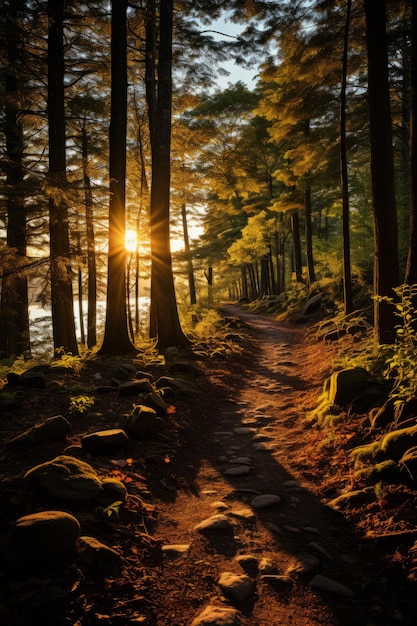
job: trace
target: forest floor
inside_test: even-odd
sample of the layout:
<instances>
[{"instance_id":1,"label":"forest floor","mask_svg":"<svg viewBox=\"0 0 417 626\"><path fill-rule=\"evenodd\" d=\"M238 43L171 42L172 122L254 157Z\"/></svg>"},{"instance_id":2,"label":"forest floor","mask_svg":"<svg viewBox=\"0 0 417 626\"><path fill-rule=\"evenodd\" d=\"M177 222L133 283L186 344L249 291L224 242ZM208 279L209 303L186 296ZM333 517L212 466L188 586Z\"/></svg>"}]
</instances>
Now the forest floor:
<instances>
[{"instance_id":1,"label":"forest floor","mask_svg":"<svg viewBox=\"0 0 417 626\"><path fill-rule=\"evenodd\" d=\"M204 374L196 379L197 392L184 398L173 399L165 430L151 442L132 443L124 455L87 459L101 475L114 475L125 483L130 495L116 520L98 521L85 506L70 510L81 522L82 534L94 535L123 554L125 564L121 575L103 579L85 573L76 562L59 569L28 576L0 568L0 622L8 626L80 626L144 624L151 626L229 625L254 626L384 626L417 624L417 588L410 576L409 549L417 537L417 491L404 487L387 487L383 496L340 513L327 503L349 488L352 469L349 451L361 442L360 418L346 416L332 435L311 426L306 417L315 408L325 378L331 373L333 359L341 348L347 349L350 338L329 345L306 337L306 326L277 322L267 316L251 314L236 306L226 305L223 314L238 317L247 324L238 341L242 351L210 358L196 356L193 362ZM4 521L45 508L57 508L59 504L31 492L22 477L27 469L63 452L63 444L56 443L24 451L4 448L0 461L0 494ZM31 400L0 420L0 435L3 442L45 417L62 412L59 402L46 391L31 390ZM83 433L115 427L131 406L131 399L113 399L107 395L99 398L91 416L69 417L73 427L69 443L76 444ZM105 364L93 361L78 376L91 383L98 370L106 377ZM216 514L225 523L222 530L195 528ZM254 497L269 494L281 496L279 501L259 508ZM55 603L50 593L50 589L62 588L67 592ZM231 590L229 573L238 575ZM231 609L222 614L206 607Z\"/></svg>"}]
</instances>

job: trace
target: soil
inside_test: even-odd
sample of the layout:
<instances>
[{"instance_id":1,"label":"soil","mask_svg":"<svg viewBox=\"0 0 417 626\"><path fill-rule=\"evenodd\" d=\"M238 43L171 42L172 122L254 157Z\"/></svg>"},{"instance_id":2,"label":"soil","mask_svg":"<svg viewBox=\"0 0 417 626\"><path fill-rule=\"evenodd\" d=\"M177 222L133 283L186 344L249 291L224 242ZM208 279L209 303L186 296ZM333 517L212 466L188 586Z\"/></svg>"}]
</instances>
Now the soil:
<instances>
[{"instance_id":1,"label":"soil","mask_svg":"<svg viewBox=\"0 0 417 626\"><path fill-rule=\"evenodd\" d=\"M34 493L23 477L28 469L61 453L68 444L77 444L84 433L121 426L132 407L132 399L113 394L96 397L94 412L80 415L68 414L68 398L50 385L45 390L33 390L0 420L0 536L20 516L50 508L71 511L80 522L83 535L92 535L118 550L125 558L121 575L105 578L85 572L75 558L70 563L41 567L36 571L13 571L0 561L0 623L9 626L79 626L145 624L151 626L189 626L208 604L238 608L241 626L383 626L416 624L417 597L410 548L417 538L417 491L409 486L380 486L381 493L344 511L336 511L327 503L353 486L350 451L364 439L363 416L346 416L332 433L315 428L306 418L313 409L338 350L349 348L350 337L328 345L306 337L306 326L277 322L267 316L251 314L236 306L228 305L222 310L227 317L240 318L246 326L230 330L230 337L241 348L226 354L222 351L194 353L193 362L203 374L196 379L197 393L172 397L164 431L147 442L131 442L125 454L85 459L103 476L113 476L124 482L130 495L118 514L105 519L92 504L74 506ZM255 591L249 600L238 606L224 596L217 583L223 572L244 573L238 555L253 555L259 564L267 558L274 573L287 577L281 580L264 578L256 571L251 574ZM23 449L6 447L5 442L44 418L61 413L72 423L72 433L67 441ZM87 362L79 374L57 374L57 381L78 390L108 376L115 362L96 359ZM232 521L233 531L196 532L195 525L221 511ZM257 494L278 494L282 501L255 511L247 520L239 514ZM238 457L249 457L250 474L231 476L224 473ZM344 585L342 593L317 589L312 582L317 574ZM188 552L176 558L164 557L163 545L188 544ZM317 558L315 570L303 573L293 571L307 553ZM157 376L166 372L166 366L149 363L145 366Z\"/></svg>"}]
</instances>

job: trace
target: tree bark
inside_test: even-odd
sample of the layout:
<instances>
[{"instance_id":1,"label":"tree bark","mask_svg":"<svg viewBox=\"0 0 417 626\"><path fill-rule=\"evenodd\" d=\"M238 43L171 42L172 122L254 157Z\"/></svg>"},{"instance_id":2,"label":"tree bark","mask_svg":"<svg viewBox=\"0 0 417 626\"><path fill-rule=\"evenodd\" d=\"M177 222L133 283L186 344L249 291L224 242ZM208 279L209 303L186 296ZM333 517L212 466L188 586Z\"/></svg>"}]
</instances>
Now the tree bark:
<instances>
[{"instance_id":1,"label":"tree bark","mask_svg":"<svg viewBox=\"0 0 417 626\"><path fill-rule=\"evenodd\" d=\"M155 112L153 110L155 99L153 92L147 95L150 119L152 165L151 204L150 208L151 254L152 265L151 274L151 297L155 300L151 310L155 317L154 327L157 333L157 346L160 351L172 346L187 346L190 342L182 331L178 315L172 268L169 225L170 201L171 118L172 108L172 46L173 0L160 0L159 23L158 86ZM156 87L150 71L147 80L147 88Z\"/></svg>"},{"instance_id":2,"label":"tree bark","mask_svg":"<svg viewBox=\"0 0 417 626\"><path fill-rule=\"evenodd\" d=\"M126 265L125 230L125 201L126 155L127 103L127 25L126 20L127 0L112 0L111 48L111 114L109 134L109 165L110 187L109 220L107 297L104 338L99 354L104 355L125 355L138 353L136 349L130 341L127 322Z\"/></svg>"},{"instance_id":3,"label":"tree bark","mask_svg":"<svg viewBox=\"0 0 417 626\"><path fill-rule=\"evenodd\" d=\"M392 136L392 129L389 86L386 23L386 0L365 0L366 32L368 63L368 90L371 150L371 168L373 199L374 233L374 293L375 297L374 312L374 322L376 337L379 343L385 344L394 342L396 319L393 306L378 297L394 297L393 289L398 285L398 243Z\"/></svg>"},{"instance_id":4,"label":"tree bark","mask_svg":"<svg viewBox=\"0 0 417 626\"><path fill-rule=\"evenodd\" d=\"M340 168L342 199L342 226L343 248L343 270L344 302L345 314L350 314L353 310L353 301L351 275L350 242L349 190L348 167L346 139L346 100L347 78L349 36L351 9L351 0L347 0L344 35L340 105Z\"/></svg>"},{"instance_id":5,"label":"tree bark","mask_svg":"<svg viewBox=\"0 0 417 626\"><path fill-rule=\"evenodd\" d=\"M195 305L197 301L196 298L196 290L195 285L194 274L188 230L187 215L186 206L183 202L181 210L183 230L184 248L186 257L187 265L187 269L189 289L190 303L191 305Z\"/></svg>"},{"instance_id":6,"label":"tree bark","mask_svg":"<svg viewBox=\"0 0 417 626\"><path fill-rule=\"evenodd\" d=\"M7 245L12 251L7 256L3 268L0 315L1 322L0 339L0 350L6 357L21 355L30 350L27 276L24 271L19 269L26 255L26 205L24 193L21 188L24 180L23 154L24 150L23 129L20 110L22 78L19 68L19 57L21 53L21 44L19 38L19 19L22 7L18 0L10 0L4 4L6 45L7 60L5 70L5 80L4 129L6 145L6 157L4 165L6 174L5 199L7 214Z\"/></svg>"},{"instance_id":7,"label":"tree bark","mask_svg":"<svg viewBox=\"0 0 417 626\"><path fill-rule=\"evenodd\" d=\"M94 216L93 211L93 199L89 169L88 138L85 125L82 130L82 151L83 173L85 208L86 229L87 251L87 269L88 273L87 284L87 300L88 304L87 317L87 344L88 348L94 347L97 342L97 276L95 246Z\"/></svg>"},{"instance_id":8,"label":"tree bark","mask_svg":"<svg viewBox=\"0 0 417 626\"><path fill-rule=\"evenodd\" d=\"M413 1L412 6L411 51L411 92L410 115L410 236L405 279L406 284L417 284L417 4Z\"/></svg>"},{"instance_id":9,"label":"tree bark","mask_svg":"<svg viewBox=\"0 0 417 626\"><path fill-rule=\"evenodd\" d=\"M73 300L72 275L69 236L68 211L66 193L66 150L64 96L64 39L63 35L64 19L64 0L48 0L48 50L47 54L48 72L48 100L49 158L49 183L50 187L49 210L52 321L54 350L57 356L61 350L74 355L79 353L76 339Z\"/></svg>"},{"instance_id":10,"label":"tree bark","mask_svg":"<svg viewBox=\"0 0 417 626\"><path fill-rule=\"evenodd\" d=\"M299 216L298 211L294 211L291 216L291 221L293 241L293 253L294 265L296 277L296 282L302 282L302 271L301 248L300 238L299 221Z\"/></svg>"},{"instance_id":11,"label":"tree bark","mask_svg":"<svg viewBox=\"0 0 417 626\"><path fill-rule=\"evenodd\" d=\"M312 221L311 198L311 188L308 182L305 192L305 225L306 247L307 272L308 276L308 284L310 285L316 281L315 274L313 254L312 229Z\"/></svg>"}]
</instances>

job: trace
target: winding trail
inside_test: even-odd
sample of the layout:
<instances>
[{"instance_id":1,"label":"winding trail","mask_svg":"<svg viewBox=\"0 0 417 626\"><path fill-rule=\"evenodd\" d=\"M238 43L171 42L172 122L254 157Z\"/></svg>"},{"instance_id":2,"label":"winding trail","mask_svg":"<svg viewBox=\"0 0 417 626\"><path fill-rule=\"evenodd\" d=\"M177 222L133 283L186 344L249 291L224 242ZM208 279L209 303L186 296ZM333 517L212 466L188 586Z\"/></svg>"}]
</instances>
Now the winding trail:
<instances>
[{"instance_id":1,"label":"winding trail","mask_svg":"<svg viewBox=\"0 0 417 626\"><path fill-rule=\"evenodd\" d=\"M201 425L189 432L189 439L179 458L173 461L174 489L167 484L157 503L158 521L155 534L165 546L167 556L154 594L161 599L157 626L188 626L208 606L229 607L238 610L238 621L200 622L216 624L240 624L244 626L384 626L416 624L416 602L396 571L390 569L376 546L357 537L344 517L331 509L319 498L320 468L305 471L312 439L319 445L325 434L312 430L305 420L307 413L314 407L324 379L330 370L331 353L323 344L303 342L304 329L275 322L270 318L245 312L239 307L228 305L222 310L226 315L237 316L248 325L254 347L253 359L243 359L238 371L220 378L214 367L207 372L209 382L202 402L194 408L193 421ZM247 569L253 588L242 603L229 598L218 586L219 577L227 571L241 576ZM196 526L216 514L226 516L229 525L223 530L197 531ZM254 496L265 494L279 495L280 501L261 508L254 506ZM322 590L324 584L334 585L330 590ZM177 553L174 544L184 546Z\"/></svg>"}]
</instances>

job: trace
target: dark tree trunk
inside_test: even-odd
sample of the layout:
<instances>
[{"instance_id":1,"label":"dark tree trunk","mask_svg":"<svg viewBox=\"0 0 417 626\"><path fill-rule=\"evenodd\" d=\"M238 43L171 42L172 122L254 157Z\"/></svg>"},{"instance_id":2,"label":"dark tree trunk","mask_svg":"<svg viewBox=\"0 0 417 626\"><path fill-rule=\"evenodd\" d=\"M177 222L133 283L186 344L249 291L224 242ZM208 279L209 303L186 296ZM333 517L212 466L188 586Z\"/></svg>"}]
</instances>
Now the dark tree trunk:
<instances>
[{"instance_id":1,"label":"dark tree trunk","mask_svg":"<svg viewBox=\"0 0 417 626\"><path fill-rule=\"evenodd\" d=\"M343 270L344 300L345 314L350 314L353 310L353 301L351 277L350 238L349 197L348 166L346 140L346 99L347 77L348 53L351 7L351 0L347 0L344 37L340 106L340 168L342 199L342 225L343 247Z\"/></svg>"},{"instance_id":2,"label":"dark tree trunk","mask_svg":"<svg viewBox=\"0 0 417 626\"><path fill-rule=\"evenodd\" d=\"M207 271L204 272L207 281L208 289L208 307L212 307L213 305L213 267L209 266Z\"/></svg>"},{"instance_id":3,"label":"dark tree trunk","mask_svg":"<svg viewBox=\"0 0 417 626\"><path fill-rule=\"evenodd\" d=\"M417 284L417 5L415 1L412 3L411 56L411 94L410 117L410 237L405 278L405 282L409 284Z\"/></svg>"},{"instance_id":4,"label":"dark tree trunk","mask_svg":"<svg viewBox=\"0 0 417 626\"><path fill-rule=\"evenodd\" d=\"M155 35L149 34L153 43L147 51L147 60L154 67L147 71L146 88L152 90L147 97L150 119L152 163L152 176L150 214L151 244L151 258L152 262L151 277L152 286L151 297L155 300L150 310L155 317L153 326L157 334L157 346L160 351L172 346L187 346L190 342L183 332L179 321L172 269L169 224L170 202L171 119L172 101L172 46L173 0L161 0L159 16L158 86L155 111L154 78L155 58L148 58L155 53ZM156 28L155 21L147 26L147 32ZM153 0L151 0L151 14L155 15Z\"/></svg>"},{"instance_id":5,"label":"dark tree trunk","mask_svg":"<svg viewBox=\"0 0 417 626\"><path fill-rule=\"evenodd\" d=\"M85 209L87 249L87 269L88 273L87 294L88 309L87 314L87 344L88 348L93 348L97 342L97 276L95 246L94 216L93 211L93 199L89 169L88 138L85 127L82 128L82 153Z\"/></svg>"},{"instance_id":6,"label":"dark tree trunk","mask_svg":"<svg viewBox=\"0 0 417 626\"><path fill-rule=\"evenodd\" d=\"M64 41L63 34L64 12L65 0L48 0L48 51L47 55L48 67L48 103L49 155L49 184L52 189L49 200L50 261L51 267L51 293L53 340L55 351L63 350L74 355L78 354L73 306L73 294L69 237L68 210L65 194L66 190L66 152L64 94Z\"/></svg>"},{"instance_id":7,"label":"dark tree trunk","mask_svg":"<svg viewBox=\"0 0 417 626\"><path fill-rule=\"evenodd\" d=\"M21 44L19 40L19 19L23 8L18 0L10 0L4 4L4 12L7 57L5 69L5 80L4 129L6 145L6 157L4 165L6 175L5 202L7 213L7 246L12 250L3 266L0 319L0 350L6 356L21 355L30 349L28 298L27 280L24 270L20 268L24 263L26 252L26 207L24 194L21 188L24 178L23 153L24 147L20 105L21 99L20 95L22 78L19 68L19 57L21 53Z\"/></svg>"},{"instance_id":8,"label":"dark tree trunk","mask_svg":"<svg viewBox=\"0 0 417 626\"><path fill-rule=\"evenodd\" d=\"M291 220L293 243L293 254L294 266L296 277L296 282L303 282L302 275L301 245L300 240L299 217L298 211L294 211L291 216Z\"/></svg>"},{"instance_id":9,"label":"dark tree trunk","mask_svg":"<svg viewBox=\"0 0 417 626\"><path fill-rule=\"evenodd\" d=\"M308 276L308 284L310 285L315 282L315 274L313 254L312 229L312 221L311 198L311 188L309 184L308 184L305 190L305 225L306 247L307 272Z\"/></svg>"},{"instance_id":10,"label":"dark tree trunk","mask_svg":"<svg viewBox=\"0 0 417 626\"><path fill-rule=\"evenodd\" d=\"M196 298L196 293L193 266L189 238L186 205L182 203L181 215L182 213L183 236L184 242L185 254L187 262L187 269L189 289L190 301L190 305L195 305L197 301Z\"/></svg>"},{"instance_id":11,"label":"dark tree trunk","mask_svg":"<svg viewBox=\"0 0 417 626\"><path fill-rule=\"evenodd\" d=\"M108 272L106 314L104 337L99 353L103 355L122 355L133 354L137 352L129 337L127 322L125 223L126 140L127 116L127 25L126 20L127 0L112 0L111 50L111 114L109 134L109 166L110 188L108 252Z\"/></svg>"},{"instance_id":12,"label":"dark tree trunk","mask_svg":"<svg viewBox=\"0 0 417 626\"><path fill-rule=\"evenodd\" d=\"M246 265L243 263L241 266L241 297L247 299L248 299L249 295L248 290L248 283L247 278Z\"/></svg>"},{"instance_id":13,"label":"dark tree trunk","mask_svg":"<svg viewBox=\"0 0 417 626\"><path fill-rule=\"evenodd\" d=\"M392 343L395 338L396 319L393 306L377 297L393 297L393 290L398 284L398 243L392 137L392 130L389 87L386 24L386 0L365 0L366 32L368 59L368 91L370 122L371 162L374 226L374 293L376 297L374 308L374 321L376 336L379 343Z\"/></svg>"},{"instance_id":14,"label":"dark tree trunk","mask_svg":"<svg viewBox=\"0 0 417 626\"><path fill-rule=\"evenodd\" d=\"M270 290L269 285L270 285L269 274L269 256L265 255L261 257L261 265L260 288L260 294L261 296L270 294Z\"/></svg>"}]
</instances>

